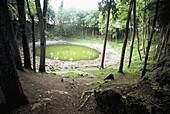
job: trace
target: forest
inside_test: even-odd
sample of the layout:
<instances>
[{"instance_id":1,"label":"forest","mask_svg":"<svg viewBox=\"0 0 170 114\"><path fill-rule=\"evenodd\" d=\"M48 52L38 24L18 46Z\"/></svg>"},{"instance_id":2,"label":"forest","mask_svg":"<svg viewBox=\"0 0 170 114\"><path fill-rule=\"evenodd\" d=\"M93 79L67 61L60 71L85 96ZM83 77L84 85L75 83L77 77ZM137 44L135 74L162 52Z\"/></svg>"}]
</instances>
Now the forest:
<instances>
[{"instance_id":1,"label":"forest","mask_svg":"<svg viewBox=\"0 0 170 114\"><path fill-rule=\"evenodd\" d=\"M10 113L15 114L29 113L42 114L40 113L51 114L68 114L66 113L96 114L170 114L170 42L169 38L170 16L170 0L99 0L97 7L89 10L74 8L65 8L65 0L59 0L61 4L58 4L57 11L51 4L53 0L1 0L0 3L0 90L0 114L6 114Z\"/></svg>"}]
</instances>

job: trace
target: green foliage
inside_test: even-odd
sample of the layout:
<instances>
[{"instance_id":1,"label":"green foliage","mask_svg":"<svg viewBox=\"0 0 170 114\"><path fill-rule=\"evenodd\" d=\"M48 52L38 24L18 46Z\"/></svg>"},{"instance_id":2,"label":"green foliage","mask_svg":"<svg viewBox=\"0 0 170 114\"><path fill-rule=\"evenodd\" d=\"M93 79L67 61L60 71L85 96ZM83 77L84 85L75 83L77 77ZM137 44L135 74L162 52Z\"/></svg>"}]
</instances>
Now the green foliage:
<instances>
[{"instance_id":1,"label":"green foliage","mask_svg":"<svg viewBox=\"0 0 170 114\"><path fill-rule=\"evenodd\" d=\"M87 35L88 31L92 31L91 28L97 27L98 19L99 12L96 10L89 10L89 11L74 9L75 8L66 9L63 7L59 7L58 12L57 12L55 21L57 22L56 25L55 29L54 27L54 32L56 36L71 37L81 35Z\"/></svg>"},{"instance_id":2,"label":"green foliage","mask_svg":"<svg viewBox=\"0 0 170 114\"><path fill-rule=\"evenodd\" d=\"M36 16L36 9L34 0L28 0L31 13L33 16ZM26 0L25 1L25 13L28 14L29 14L29 13Z\"/></svg>"},{"instance_id":3,"label":"green foliage","mask_svg":"<svg viewBox=\"0 0 170 114\"><path fill-rule=\"evenodd\" d=\"M110 2L108 2L104 0L101 1L103 2L99 2L99 11L101 12L99 16L99 25L98 23L99 31L102 33L104 33L106 28L106 24L107 16L106 16L108 12L108 8L110 7L111 9L110 13L111 12L109 24L109 28L108 31L109 29L109 34L111 34L115 35L115 33L116 25L115 25L117 17L117 11L116 4L114 0L111 0L111 7L110 5L109 7Z\"/></svg>"},{"instance_id":4,"label":"green foliage","mask_svg":"<svg viewBox=\"0 0 170 114\"><path fill-rule=\"evenodd\" d=\"M11 18L14 19L18 17L17 3L15 0L7 0L7 3L10 14Z\"/></svg>"},{"instance_id":5,"label":"green foliage","mask_svg":"<svg viewBox=\"0 0 170 114\"><path fill-rule=\"evenodd\" d=\"M90 77L87 73L79 73L75 71L69 71L69 72L64 74L64 76L69 77L77 78Z\"/></svg>"}]
</instances>

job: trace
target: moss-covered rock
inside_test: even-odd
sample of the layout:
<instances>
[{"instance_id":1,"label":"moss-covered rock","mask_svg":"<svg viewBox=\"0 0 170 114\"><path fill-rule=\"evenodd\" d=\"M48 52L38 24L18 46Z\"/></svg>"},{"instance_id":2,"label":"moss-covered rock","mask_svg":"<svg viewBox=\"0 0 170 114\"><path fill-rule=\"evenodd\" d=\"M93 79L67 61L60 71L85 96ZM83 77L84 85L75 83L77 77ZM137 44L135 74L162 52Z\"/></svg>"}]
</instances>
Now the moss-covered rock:
<instances>
[{"instance_id":1,"label":"moss-covered rock","mask_svg":"<svg viewBox=\"0 0 170 114\"><path fill-rule=\"evenodd\" d=\"M107 113L122 114L126 112L125 103L124 95L125 95L131 90L131 86L129 85L108 85L106 84L102 86L97 88L96 90L95 88L94 94L95 92L95 96L97 103L98 106L102 112Z\"/></svg>"},{"instance_id":2,"label":"moss-covered rock","mask_svg":"<svg viewBox=\"0 0 170 114\"><path fill-rule=\"evenodd\" d=\"M128 85L122 84L118 85L110 84L104 84L95 89L94 94L95 92L95 96L97 103L98 108L99 106L100 111L104 113L115 114L166 114L170 114L170 110L169 112L170 106L170 61L169 63L170 57L167 57L159 64L157 69L155 69L149 78L145 79L138 83L134 85Z\"/></svg>"}]
</instances>

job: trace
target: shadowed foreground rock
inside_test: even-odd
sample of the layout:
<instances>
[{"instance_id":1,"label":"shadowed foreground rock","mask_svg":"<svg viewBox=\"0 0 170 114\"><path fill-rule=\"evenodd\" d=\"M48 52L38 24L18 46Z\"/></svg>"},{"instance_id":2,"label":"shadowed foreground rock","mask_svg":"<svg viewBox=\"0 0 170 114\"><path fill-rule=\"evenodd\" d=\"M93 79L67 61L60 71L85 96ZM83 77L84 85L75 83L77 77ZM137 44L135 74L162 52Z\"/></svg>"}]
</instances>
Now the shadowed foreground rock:
<instances>
[{"instance_id":1,"label":"shadowed foreground rock","mask_svg":"<svg viewBox=\"0 0 170 114\"><path fill-rule=\"evenodd\" d=\"M109 84L105 84L95 89L94 94L95 92L95 98L97 102L97 107L102 113L113 114L170 114L170 63L170 57L167 57L159 64L157 69L155 69L149 78L146 78L140 82L134 85L121 85Z\"/></svg>"},{"instance_id":2,"label":"shadowed foreground rock","mask_svg":"<svg viewBox=\"0 0 170 114\"><path fill-rule=\"evenodd\" d=\"M132 89L131 85L103 85L105 86L96 89L95 92L95 96L97 103L99 109L100 107L100 111L104 113L115 114L145 114L149 114L148 110L147 110L145 105L142 104L142 100L132 96L129 96L127 95Z\"/></svg>"}]
</instances>

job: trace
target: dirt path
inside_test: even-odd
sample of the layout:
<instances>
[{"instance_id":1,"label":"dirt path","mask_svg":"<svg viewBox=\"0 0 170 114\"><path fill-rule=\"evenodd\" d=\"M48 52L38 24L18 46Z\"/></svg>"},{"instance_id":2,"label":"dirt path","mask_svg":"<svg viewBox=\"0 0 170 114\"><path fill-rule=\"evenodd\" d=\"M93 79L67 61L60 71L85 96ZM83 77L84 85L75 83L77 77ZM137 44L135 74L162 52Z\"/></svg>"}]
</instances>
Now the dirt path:
<instances>
[{"instance_id":1,"label":"dirt path","mask_svg":"<svg viewBox=\"0 0 170 114\"><path fill-rule=\"evenodd\" d=\"M30 103L28 105L20 107L20 108L12 112L12 114L17 114L22 113L29 114L33 113L34 114L66 114L70 113L81 114L86 114L93 113L94 111L95 103L94 96L91 96L88 102L81 108L80 109L81 104L82 106L83 100L80 99L83 92L83 91L88 90L95 86L97 84L87 84L90 80L94 80L91 78L87 78L89 77L74 79L72 81L61 81L63 77L61 76L56 76L48 74L35 73L29 70L25 69L25 72L18 71L18 72L23 89L26 96L27 96Z\"/></svg>"}]
</instances>

